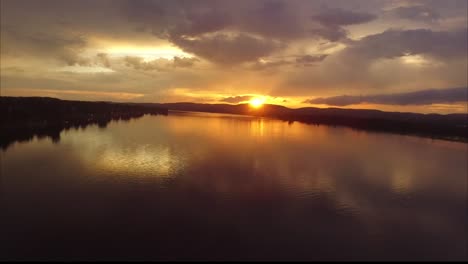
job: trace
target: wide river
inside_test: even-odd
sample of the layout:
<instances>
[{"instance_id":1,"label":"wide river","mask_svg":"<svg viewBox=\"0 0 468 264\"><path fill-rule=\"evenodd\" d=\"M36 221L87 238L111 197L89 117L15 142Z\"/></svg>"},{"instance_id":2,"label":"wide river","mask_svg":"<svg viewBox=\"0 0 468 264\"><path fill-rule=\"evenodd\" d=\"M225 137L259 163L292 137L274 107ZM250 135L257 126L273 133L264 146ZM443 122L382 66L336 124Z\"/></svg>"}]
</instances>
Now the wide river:
<instances>
[{"instance_id":1,"label":"wide river","mask_svg":"<svg viewBox=\"0 0 468 264\"><path fill-rule=\"evenodd\" d=\"M105 129L97 126L61 131L60 140L45 138L15 143L1 151L0 206L0 260L467 260L467 144L401 135L368 132L339 127L317 126L244 116L198 113L170 112L168 116L146 116L128 121L112 121Z\"/></svg>"}]
</instances>

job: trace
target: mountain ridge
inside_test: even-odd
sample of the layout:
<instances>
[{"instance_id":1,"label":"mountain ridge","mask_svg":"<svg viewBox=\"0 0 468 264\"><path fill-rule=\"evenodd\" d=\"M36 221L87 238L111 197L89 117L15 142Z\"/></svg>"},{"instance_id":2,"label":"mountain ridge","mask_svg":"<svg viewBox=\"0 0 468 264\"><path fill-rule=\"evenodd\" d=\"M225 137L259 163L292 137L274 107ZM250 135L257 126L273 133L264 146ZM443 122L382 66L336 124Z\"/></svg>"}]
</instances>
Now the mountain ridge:
<instances>
[{"instance_id":1,"label":"mountain ridge","mask_svg":"<svg viewBox=\"0 0 468 264\"><path fill-rule=\"evenodd\" d=\"M159 113L170 110L198 112L220 113L246 115L271 118L291 122L299 122L317 125L345 126L357 129L405 134L409 134L435 138L468 142L468 114L455 113L451 114L440 114L432 113L428 114L401 112L389 112L373 109L314 108L316 107L289 108L281 105L265 104L259 108L254 108L247 104L212 104L188 102L162 103L143 103L98 101L100 102L63 100L49 97L4 97L0 98L0 110L4 127L8 127L9 123L19 123L28 121L21 118L25 116L31 120L40 121L42 117L47 117L56 110L63 109L79 109L85 105L88 115L98 113L105 117L104 120L109 121L112 115L116 118L121 118L127 116L127 111L136 117L144 114ZM61 113L58 118L54 117L60 123L70 118L66 113ZM73 110L73 115L79 120L83 119L79 111ZM112 113L107 113L110 109L114 109ZM120 109L117 115L115 109ZM51 116L57 116L56 112ZM90 116L84 116L87 120Z\"/></svg>"}]
</instances>

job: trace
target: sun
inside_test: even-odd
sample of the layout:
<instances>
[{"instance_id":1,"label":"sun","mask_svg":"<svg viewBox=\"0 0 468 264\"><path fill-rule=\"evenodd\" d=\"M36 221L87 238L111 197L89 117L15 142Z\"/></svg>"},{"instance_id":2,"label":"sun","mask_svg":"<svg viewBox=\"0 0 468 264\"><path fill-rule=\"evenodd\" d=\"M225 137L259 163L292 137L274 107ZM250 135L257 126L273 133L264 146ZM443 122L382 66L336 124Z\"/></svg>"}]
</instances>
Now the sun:
<instances>
[{"instance_id":1,"label":"sun","mask_svg":"<svg viewBox=\"0 0 468 264\"><path fill-rule=\"evenodd\" d=\"M254 108L258 108L262 107L265 101L265 99L263 99L265 98L256 97L252 98L249 102L249 104Z\"/></svg>"}]
</instances>

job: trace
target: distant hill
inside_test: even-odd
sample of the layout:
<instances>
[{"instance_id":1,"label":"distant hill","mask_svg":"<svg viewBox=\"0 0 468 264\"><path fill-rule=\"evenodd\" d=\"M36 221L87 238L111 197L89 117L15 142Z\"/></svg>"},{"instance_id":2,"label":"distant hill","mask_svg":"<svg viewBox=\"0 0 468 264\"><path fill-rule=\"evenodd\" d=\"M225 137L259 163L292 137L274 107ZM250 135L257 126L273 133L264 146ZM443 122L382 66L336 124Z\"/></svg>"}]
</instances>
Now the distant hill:
<instances>
[{"instance_id":1,"label":"distant hill","mask_svg":"<svg viewBox=\"0 0 468 264\"><path fill-rule=\"evenodd\" d=\"M392 112L385 112L377 110L344 109L336 108L317 108L309 107L293 109L278 105L265 104L260 108L256 109L247 104L232 105L228 104L205 104L185 102L173 103L126 103L67 101L53 98L37 97L0 97L0 111L1 117L0 134L4 134L9 131L9 135L13 135L22 129L34 131L38 126L44 128L54 126L60 127L94 123L104 126L112 119L127 119L141 116L145 114L168 114L168 110L236 114L274 118L290 122L296 121L311 124L320 124L336 126L345 126L359 129L415 135L468 142L468 114L427 114Z\"/></svg>"},{"instance_id":2,"label":"distant hill","mask_svg":"<svg viewBox=\"0 0 468 264\"><path fill-rule=\"evenodd\" d=\"M448 125L463 126L467 127L468 119L468 114L427 114L400 112L386 112L378 110L358 109L326 108L319 108L309 107L293 109L278 105L265 104L262 108L254 109L247 104L229 105L231 104L204 104L185 102L180 103L146 104L147 105L159 106L170 110L203 112L236 114L271 117L289 118L298 117L296 118L315 117L343 117L369 119L384 119L394 121L436 122L444 123Z\"/></svg>"},{"instance_id":3,"label":"distant hill","mask_svg":"<svg viewBox=\"0 0 468 264\"><path fill-rule=\"evenodd\" d=\"M260 109L255 109L246 104L231 105L227 104L203 104L184 102L179 103L151 104L166 108L170 110L221 113L261 116L280 119L286 121L297 121L305 123L314 124L337 125L368 130L418 135L429 137L463 141L467 141L468 137L468 114L427 114L396 112L386 112L377 110L357 109L325 108L316 108L310 107L293 109L277 105L265 104Z\"/></svg>"}]
</instances>

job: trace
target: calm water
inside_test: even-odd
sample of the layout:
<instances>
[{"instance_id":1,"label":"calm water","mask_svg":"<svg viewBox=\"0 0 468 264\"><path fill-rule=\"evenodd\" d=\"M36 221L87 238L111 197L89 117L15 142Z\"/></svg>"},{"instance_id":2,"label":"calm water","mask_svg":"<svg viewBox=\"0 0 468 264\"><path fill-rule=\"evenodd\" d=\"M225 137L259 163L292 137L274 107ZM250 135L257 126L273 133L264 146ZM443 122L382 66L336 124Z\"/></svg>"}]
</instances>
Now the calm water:
<instances>
[{"instance_id":1,"label":"calm water","mask_svg":"<svg viewBox=\"0 0 468 264\"><path fill-rule=\"evenodd\" d=\"M84 129L63 131L59 143L46 139L35 139L29 142L17 143L1 152L1 178L0 259L113 260L215 260L355 260L359 259L396 260L462 260L467 258L467 144L388 134L371 133L343 128L316 126L249 117L214 114L188 113L170 113L170 116L146 116L137 120L113 122L106 128L91 126Z\"/></svg>"}]
</instances>

